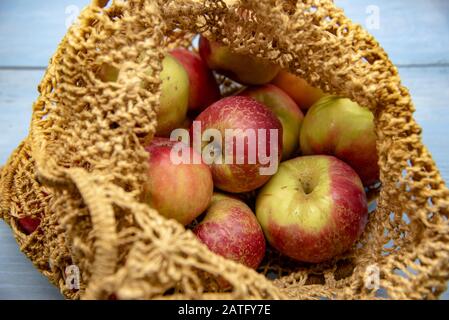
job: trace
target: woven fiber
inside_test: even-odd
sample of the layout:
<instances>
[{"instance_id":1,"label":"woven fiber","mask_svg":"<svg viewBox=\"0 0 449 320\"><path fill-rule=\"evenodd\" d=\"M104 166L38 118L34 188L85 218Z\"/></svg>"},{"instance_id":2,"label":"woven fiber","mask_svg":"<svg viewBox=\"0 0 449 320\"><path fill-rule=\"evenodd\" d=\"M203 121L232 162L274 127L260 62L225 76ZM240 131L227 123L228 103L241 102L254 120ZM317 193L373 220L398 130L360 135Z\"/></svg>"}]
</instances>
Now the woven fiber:
<instances>
[{"instance_id":1,"label":"woven fiber","mask_svg":"<svg viewBox=\"0 0 449 320\"><path fill-rule=\"evenodd\" d=\"M176 299L223 299L311 299L322 298L345 299L376 298L380 295L366 282L371 271L379 271L381 288L393 299L434 299L444 292L449 275L449 236L448 215L449 193L430 155L421 141L421 130L413 118L414 107L407 89L402 86L397 69L372 36L349 20L330 0L283 1L279 0L204 1L186 0L133 0L108 2L97 0L80 14L79 22L70 29L52 58L39 88L40 95L33 107L32 121L28 137L14 152L1 172L0 194L1 216L11 227L22 251L31 259L36 267L70 299ZM370 214L368 226L359 242L348 252L324 264L312 265L295 263L270 250L258 272L213 254L189 231L175 221L165 219L141 201L143 184L147 178L147 153L141 146L153 137L158 109L161 62L167 49L182 45L189 46L196 32L225 44L237 52L254 55L280 65L327 92L348 97L374 112L381 183L376 210ZM81 272L80 290L74 290L66 286L66 267L76 264ZM28 237L19 228L17 218L40 217L41 225ZM98 72L106 63L121 70L117 82L102 82ZM233 289L219 290L221 277L230 283Z\"/></svg>"}]
</instances>

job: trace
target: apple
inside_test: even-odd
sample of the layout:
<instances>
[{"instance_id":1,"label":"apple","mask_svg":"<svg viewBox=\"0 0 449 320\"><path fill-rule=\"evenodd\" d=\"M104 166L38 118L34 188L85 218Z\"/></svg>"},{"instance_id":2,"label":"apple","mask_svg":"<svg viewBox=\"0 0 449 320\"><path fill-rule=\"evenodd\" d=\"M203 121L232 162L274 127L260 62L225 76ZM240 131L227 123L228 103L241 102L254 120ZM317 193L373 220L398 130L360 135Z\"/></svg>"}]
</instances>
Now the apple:
<instances>
[{"instance_id":1,"label":"apple","mask_svg":"<svg viewBox=\"0 0 449 320\"><path fill-rule=\"evenodd\" d=\"M208 154L207 150L215 150L211 161L205 161L210 165L215 186L221 190L233 193L239 193L251 191L263 185L276 172L282 152L282 125L277 118L274 113L253 98L240 96L231 96L220 100L207 108L197 117L193 124L192 129L194 140L196 135L196 125L198 125L202 137L208 132L215 133L205 142L209 142L207 146L203 143L199 147L193 142L194 148L204 156Z\"/></svg>"},{"instance_id":2,"label":"apple","mask_svg":"<svg viewBox=\"0 0 449 320\"><path fill-rule=\"evenodd\" d=\"M190 87L189 80L189 76L182 64L178 62L174 56L167 54L162 61L162 71L160 72L161 86L161 92L159 109L157 115L157 121L156 136L164 137L168 137L172 130L182 126L187 114L189 102L189 93ZM104 64L99 67L98 74L99 78L105 82L116 82L121 71L109 64ZM144 55L140 55L138 59L143 59ZM143 82L141 85L144 86ZM146 72L152 74L148 71Z\"/></svg>"},{"instance_id":3,"label":"apple","mask_svg":"<svg viewBox=\"0 0 449 320\"><path fill-rule=\"evenodd\" d=\"M184 67L189 77L190 88L189 95L189 111L202 111L211 104L221 98L219 87L213 74L206 64L198 54L183 48L178 48L171 51L171 55L177 59Z\"/></svg>"},{"instance_id":4,"label":"apple","mask_svg":"<svg viewBox=\"0 0 449 320\"><path fill-rule=\"evenodd\" d=\"M188 109L189 95L189 77L183 66L172 56L169 54L165 56L162 62L162 66L163 68L160 74L160 78L162 82L161 87L160 105L157 116L157 123L156 135L165 137L170 135L171 131L181 126L183 123L186 117Z\"/></svg>"},{"instance_id":5,"label":"apple","mask_svg":"<svg viewBox=\"0 0 449 320\"><path fill-rule=\"evenodd\" d=\"M328 96L321 99L309 110L304 119L300 135L300 143L301 149L304 155L318 154L326 154L335 156L349 164L359 175L365 186L370 186L378 181L379 175L378 159L376 147L376 135L374 129L374 117L371 111L358 105L349 99L332 96Z\"/></svg>"},{"instance_id":6,"label":"apple","mask_svg":"<svg viewBox=\"0 0 449 320\"><path fill-rule=\"evenodd\" d=\"M149 153L149 168L148 172L149 178L144 188L145 199L147 203L165 217L174 219L184 225L189 224L203 212L209 205L213 192L213 182L211 173L209 167L203 163L196 164L192 163L177 163L172 160L171 152L175 145L182 143L171 141L166 138L156 138L145 148ZM192 156L196 152L191 148L184 144L185 151Z\"/></svg>"},{"instance_id":7,"label":"apple","mask_svg":"<svg viewBox=\"0 0 449 320\"><path fill-rule=\"evenodd\" d=\"M359 177L351 167L342 161L332 156L319 155L300 157L281 163L278 172L261 190L256 199L256 214L269 243L283 254L301 262L318 263L328 260L350 249L364 230L368 216L367 201L363 186Z\"/></svg>"},{"instance_id":8,"label":"apple","mask_svg":"<svg viewBox=\"0 0 449 320\"><path fill-rule=\"evenodd\" d=\"M103 63L98 70L98 75L100 79L104 82L116 82L118 78L120 72L121 71L110 64L106 63Z\"/></svg>"},{"instance_id":9,"label":"apple","mask_svg":"<svg viewBox=\"0 0 449 320\"><path fill-rule=\"evenodd\" d=\"M254 269L258 267L264 257L266 246L265 239L261 228L254 214L248 206L243 202L232 197L218 193L215 193L213 197L210 205L203 220L195 227L193 231L196 235L212 252L237 262Z\"/></svg>"},{"instance_id":10,"label":"apple","mask_svg":"<svg viewBox=\"0 0 449 320\"><path fill-rule=\"evenodd\" d=\"M193 121L188 115L183 122L179 127L179 128L183 128L184 129L189 130L192 125Z\"/></svg>"},{"instance_id":11,"label":"apple","mask_svg":"<svg viewBox=\"0 0 449 320\"><path fill-rule=\"evenodd\" d=\"M243 84L252 85L259 85L269 83L277 74L279 70L278 66L255 56L240 54L233 51L228 47L219 43L214 41L210 41L204 37L200 37L199 44L199 52L202 58L210 68L227 76L233 80Z\"/></svg>"},{"instance_id":12,"label":"apple","mask_svg":"<svg viewBox=\"0 0 449 320\"><path fill-rule=\"evenodd\" d=\"M263 104L273 111L280 121L283 128L283 145L282 160L289 160L295 152L299 150L299 139L300 129L304 115L296 103L282 90L271 84L255 87L249 87L239 94L240 95L251 97Z\"/></svg>"},{"instance_id":13,"label":"apple","mask_svg":"<svg viewBox=\"0 0 449 320\"><path fill-rule=\"evenodd\" d=\"M23 232L27 235L29 235L33 233L38 227L39 226L41 221L39 218L27 217L23 217L18 219L18 225Z\"/></svg>"},{"instance_id":14,"label":"apple","mask_svg":"<svg viewBox=\"0 0 449 320\"><path fill-rule=\"evenodd\" d=\"M298 105L303 111L307 111L313 104L325 95L325 94L321 89L313 87L310 85L303 79L285 70L281 70L272 82L272 83L280 88L288 94Z\"/></svg>"}]
</instances>

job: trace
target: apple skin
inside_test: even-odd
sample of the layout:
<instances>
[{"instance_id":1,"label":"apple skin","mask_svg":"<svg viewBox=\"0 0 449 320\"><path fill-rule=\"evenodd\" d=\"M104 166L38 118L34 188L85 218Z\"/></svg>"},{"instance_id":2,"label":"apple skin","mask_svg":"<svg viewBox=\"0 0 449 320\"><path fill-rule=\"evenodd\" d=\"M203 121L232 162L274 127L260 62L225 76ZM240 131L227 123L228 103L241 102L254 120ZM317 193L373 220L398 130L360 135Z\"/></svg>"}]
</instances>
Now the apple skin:
<instances>
[{"instance_id":1,"label":"apple skin","mask_svg":"<svg viewBox=\"0 0 449 320\"><path fill-rule=\"evenodd\" d=\"M162 62L163 69L160 73L161 85L160 105L157 116L158 125L156 131L156 136L163 137L168 137L173 130L180 127L183 123L187 115L189 98L189 77L183 66L172 56L169 54L165 56Z\"/></svg>"},{"instance_id":2,"label":"apple skin","mask_svg":"<svg viewBox=\"0 0 449 320\"><path fill-rule=\"evenodd\" d=\"M273 85L268 84L263 86L253 87L249 87L239 94L239 95L251 97L263 104L273 111L280 121L283 128L283 145L282 160L287 160L291 158L294 153L298 151L299 147L299 138L300 130L304 115L298 106L284 91Z\"/></svg>"},{"instance_id":3,"label":"apple skin","mask_svg":"<svg viewBox=\"0 0 449 320\"><path fill-rule=\"evenodd\" d=\"M171 51L170 54L178 60L184 67L189 77L190 86L189 97L189 111L195 111L199 112L203 110L221 97L219 87L213 74L206 64L198 54L183 48L178 48Z\"/></svg>"},{"instance_id":4,"label":"apple skin","mask_svg":"<svg viewBox=\"0 0 449 320\"><path fill-rule=\"evenodd\" d=\"M232 197L218 193L215 193L213 197L210 205L202 222L195 227L193 231L196 235L212 252L254 269L258 267L262 260L265 254L266 245L264 236L261 228L254 214L246 204Z\"/></svg>"},{"instance_id":5,"label":"apple skin","mask_svg":"<svg viewBox=\"0 0 449 320\"><path fill-rule=\"evenodd\" d=\"M187 114L189 102L190 84L189 76L186 70L180 62L173 56L167 53L162 62L162 70L159 75L161 80L161 92L159 109L157 115L157 121L156 136L163 137L168 137L173 130L182 126ZM121 71L109 64L104 64L99 67L98 74L99 78L104 82L116 82ZM151 76L151 69L147 73ZM143 58L142 54L139 59ZM143 82L141 85L144 86Z\"/></svg>"},{"instance_id":6,"label":"apple skin","mask_svg":"<svg viewBox=\"0 0 449 320\"><path fill-rule=\"evenodd\" d=\"M41 220L38 218L28 217L18 218L18 224L20 228L26 235L30 235L31 234L37 229L40 224Z\"/></svg>"},{"instance_id":7,"label":"apple skin","mask_svg":"<svg viewBox=\"0 0 449 320\"><path fill-rule=\"evenodd\" d=\"M177 143L165 138L156 138L145 148L150 153L148 174L149 178L144 188L145 199L147 203L165 217L174 219L184 225L189 224L202 213L206 210L209 205L213 192L213 182L211 173L209 167L203 163L197 164L176 164L171 161L170 155L172 147ZM186 146L192 157L195 151L191 148Z\"/></svg>"},{"instance_id":8,"label":"apple skin","mask_svg":"<svg viewBox=\"0 0 449 320\"><path fill-rule=\"evenodd\" d=\"M109 64L105 63L103 63L100 67L98 71L98 75L100 79L104 82L116 82L118 78L120 71L116 68Z\"/></svg>"},{"instance_id":9,"label":"apple skin","mask_svg":"<svg viewBox=\"0 0 449 320\"><path fill-rule=\"evenodd\" d=\"M269 243L283 254L301 262L316 263L327 261L351 248L362 233L366 225L368 216L367 201L363 186L357 174L351 167L335 157L322 155L299 157L282 163L277 174L261 189L256 201L256 214Z\"/></svg>"},{"instance_id":10,"label":"apple skin","mask_svg":"<svg viewBox=\"0 0 449 320\"><path fill-rule=\"evenodd\" d=\"M225 75L233 80L246 85L259 85L268 83L273 80L279 71L279 67L276 65L256 57L255 56L245 55L233 52L230 48L217 42L209 40L201 36L199 42L199 52L202 58L210 68Z\"/></svg>"},{"instance_id":11,"label":"apple skin","mask_svg":"<svg viewBox=\"0 0 449 320\"><path fill-rule=\"evenodd\" d=\"M188 115L183 122L179 127L180 128L184 129L189 130L192 125L193 121Z\"/></svg>"},{"instance_id":12,"label":"apple skin","mask_svg":"<svg viewBox=\"0 0 449 320\"><path fill-rule=\"evenodd\" d=\"M358 105L349 99L332 96L326 96L321 99L309 110L304 119L300 135L300 143L301 149L304 155L320 154L326 154L335 156L349 164L358 174L365 186L369 186L377 182L379 178L379 174L378 159L376 145L376 137L374 129L374 117L371 111Z\"/></svg>"},{"instance_id":13,"label":"apple skin","mask_svg":"<svg viewBox=\"0 0 449 320\"><path fill-rule=\"evenodd\" d=\"M275 147L270 144L270 129L278 130L277 149L277 153L276 157L280 163L282 152L282 125L273 112L254 99L249 97L237 96L232 96L219 100L204 110L195 120L201 123L201 134L208 129L216 129L220 131L222 136L223 141L218 142L222 147L225 141L225 129L240 129L244 131L248 129L254 129L256 133L256 163L253 164L249 163L249 150L247 142L245 145L242 164L237 163L237 155L234 148L232 164L226 164L222 157L223 163L219 164L213 163L210 165L215 186L221 190L233 193L241 193L251 191L257 189L269 180L270 175L260 175L260 168L265 166L259 162L261 151L258 145L262 143L257 136L257 129L266 129L265 143L266 157L272 157L270 149ZM223 148L223 154L229 154L230 150L229 146ZM234 135L233 140L235 145L238 136Z\"/></svg>"},{"instance_id":14,"label":"apple skin","mask_svg":"<svg viewBox=\"0 0 449 320\"><path fill-rule=\"evenodd\" d=\"M298 105L303 111L307 111L313 104L325 95L325 94L321 89L313 87L310 85L303 79L285 70L281 70L276 77L272 82L272 83L280 88L290 96Z\"/></svg>"}]
</instances>

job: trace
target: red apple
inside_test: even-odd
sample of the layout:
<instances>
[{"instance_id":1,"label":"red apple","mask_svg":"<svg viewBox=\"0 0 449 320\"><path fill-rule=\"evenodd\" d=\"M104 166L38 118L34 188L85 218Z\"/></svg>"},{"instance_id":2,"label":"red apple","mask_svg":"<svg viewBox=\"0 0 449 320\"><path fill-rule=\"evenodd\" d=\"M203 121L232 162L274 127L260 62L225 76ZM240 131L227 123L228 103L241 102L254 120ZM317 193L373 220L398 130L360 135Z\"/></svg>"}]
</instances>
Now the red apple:
<instances>
[{"instance_id":1,"label":"red apple","mask_svg":"<svg viewBox=\"0 0 449 320\"><path fill-rule=\"evenodd\" d=\"M210 106L201 113L193 123L194 149L201 151L204 159L211 149L218 150L213 152L212 161L206 161L211 167L215 186L221 190L236 193L251 191L263 185L276 172L282 152L282 125L272 111L252 98L240 96L232 96L220 100ZM203 141L202 145L195 144L197 127L198 125L198 134L202 136ZM212 135L204 140L206 134Z\"/></svg>"},{"instance_id":2,"label":"red apple","mask_svg":"<svg viewBox=\"0 0 449 320\"><path fill-rule=\"evenodd\" d=\"M345 252L355 243L363 231L367 222L368 213L366 196L360 179L354 170L348 165L335 157L322 155L300 157L284 162L280 166L278 173L265 185L257 196L256 205L257 218L262 227L269 243L283 254L302 262L317 263L325 261Z\"/></svg>"},{"instance_id":3,"label":"red apple","mask_svg":"<svg viewBox=\"0 0 449 320\"><path fill-rule=\"evenodd\" d=\"M325 95L323 91L310 85L303 79L285 70L281 70L273 81L272 83L279 87L289 95L298 105L303 111L307 111L313 104Z\"/></svg>"},{"instance_id":4,"label":"red apple","mask_svg":"<svg viewBox=\"0 0 449 320\"><path fill-rule=\"evenodd\" d=\"M203 163L195 164L193 162L185 163L177 163L174 159L172 152L175 146L180 146L182 142L174 142L164 138L154 138L150 145L145 148L150 154L148 175L149 179L145 187L146 201L163 216L174 219L184 225L189 224L203 212L209 205L213 192L213 182L211 173L209 167ZM195 152L190 147L183 145L185 151L191 158Z\"/></svg>"},{"instance_id":5,"label":"red apple","mask_svg":"<svg viewBox=\"0 0 449 320\"><path fill-rule=\"evenodd\" d=\"M189 95L189 110L197 111L201 111L214 102L220 99L220 91L218 85L214 76L205 63L198 54L183 48L178 48L170 52L184 67L189 77L190 88Z\"/></svg>"},{"instance_id":6,"label":"red apple","mask_svg":"<svg viewBox=\"0 0 449 320\"><path fill-rule=\"evenodd\" d=\"M362 107L348 99L332 96L328 96L321 99L309 110L304 119L300 136L300 144L302 152L306 155L317 154L326 154L335 156L349 164L358 174L366 187L378 182L379 174L378 159L376 147L376 137L374 129L374 115L367 109Z\"/></svg>"},{"instance_id":7,"label":"red apple","mask_svg":"<svg viewBox=\"0 0 449 320\"><path fill-rule=\"evenodd\" d=\"M283 147L282 160L288 160L299 148L299 139L300 129L304 116L298 105L283 91L274 85L269 84L261 86L248 88L238 95L248 96L253 98L266 106L275 113L282 125L283 129Z\"/></svg>"},{"instance_id":8,"label":"red apple","mask_svg":"<svg viewBox=\"0 0 449 320\"><path fill-rule=\"evenodd\" d=\"M228 47L214 41L210 41L202 36L199 42L199 52L203 60L207 63L210 68L219 72L240 83L251 85L259 85L269 83L277 74L279 70L278 66L255 56L239 54L233 51Z\"/></svg>"},{"instance_id":9,"label":"red apple","mask_svg":"<svg viewBox=\"0 0 449 320\"><path fill-rule=\"evenodd\" d=\"M211 203L203 220L193 231L200 240L213 252L224 257L240 263L254 269L258 267L264 257L266 245L264 236L261 228L254 214L246 204L229 196L218 194L214 194Z\"/></svg>"},{"instance_id":10,"label":"red apple","mask_svg":"<svg viewBox=\"0 0 449 320\"><path fill-rule=\"evenodd\" d=\"M27 217L23 217L18 219L18 224L20 228L26 235L30 235L32 233L37 229L40 224L41 220L39 218Z\"/></svg>"}]
</instances>

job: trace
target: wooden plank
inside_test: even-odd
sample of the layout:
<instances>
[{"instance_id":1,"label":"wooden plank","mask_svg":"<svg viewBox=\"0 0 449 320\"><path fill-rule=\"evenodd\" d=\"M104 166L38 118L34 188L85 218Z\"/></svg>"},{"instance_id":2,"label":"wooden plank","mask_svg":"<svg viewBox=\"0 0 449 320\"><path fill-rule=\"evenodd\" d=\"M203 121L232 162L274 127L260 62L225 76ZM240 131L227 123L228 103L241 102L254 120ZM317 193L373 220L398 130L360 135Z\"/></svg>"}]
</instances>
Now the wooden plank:
<instances>
[{"instance_id":1,"label":"wooden plank","mask_svg":"<svg viewBox=\"0 0 449 320\"><path fill-rule=\"evenodd\" d=\"M449 38L448 34L449 28L449 2L445 0L416 0L412 1L406 0L335 0L336 4L343 8L348 16L354 21L364 26L370 33L374 35L387 52L394 63L402 65L417 64L449 64Z\"/></svg>"},{"instance_id":2,"label":"wooden plank","mask_svg":"<svg viewBox=\"0 0 449 320\"><path fill-rule=\"evenodd\" d=\"M44 70L0 70L0 126L2 130L2 139L0 139L0 164L4 164L10 154L27 134L31 117L32 103L37 97L37 86L43 76ZM0 299L63 299L58 289L49 283L47 279L37 271L25 255L21 253L9 227L1 220L0 227L0 267Z\"/></svg>"},{"instance_id":3,"label":"wooden plank","mask_svg":"<svg viewBox=\"0 0 449 320\"><path fill-rule=\"evenodd\" d=\"M447 138L449 134L449 115L447 111L449 98L449 67L435 67L431 68L400 68L400 72L404 85L410 90L416 107L415 118L423 129L423 141L435 160L442 175L446 182L449 182L449 152Z\"/></svg>"},{"instance_id":4,"label":"wooden plank","mask_svg":"<svg viewBox=\"0 0 449 320\"><path fill-rule=\"evenodd\" d=\"M23 253L21 253L9 227L1 220L0 227L0 233L1 237L0 248L0 300L13 299L32 299L59 300L63 298L58 289L49 283L45 276L39 273Z\"/></svg>"},{"instance_id":5,"label":"wooden plank","mask_svg":"<svg viewBox=\"0 0 449 320\"><path fill-rule=\"evenodd\" d=\"M66 32L66 22L71 21L77 16L82 8L90 2L89 0L42 0L38 1L20 0L2 0L0 3L0 44L0 66L46 66Z\"/></svg>"},{"instance_id":6,"label":"wooden plank","mask_svg":"<svg viewBox=\"0 0 449 320\"><path fill-rule=\"evenodd\" d=\"M32 104L38 96L37 87L44 73L44 70L0 70L0 122L2 130L2 138L0 140L0 164L5 163L9 155L14 149L27 135L31 118Z\"/></svg>"},{"instance_id":7,"label":"wooden plank","mask_svg":"<svg viewBox=\"0 0 449 320\"><path fill-rule=\"evenodd\" d=\"M449 2L445 0L416 0L412 2L407 0L336 0L337 5L345 9L347 15L355 21L365 26L379 41L390 55L392 61L398 64L426 64L449 63L449 7ZM2 45L0 49L0 66L45 66L65 33L67 19L71 20L78 10L88 4L90 0L43 0L39 1L17 0L1 0L0 5L0 41ZM379 27L371 23L375 17L377 8L379 12Z\"/></svg>"}]
</instances>

